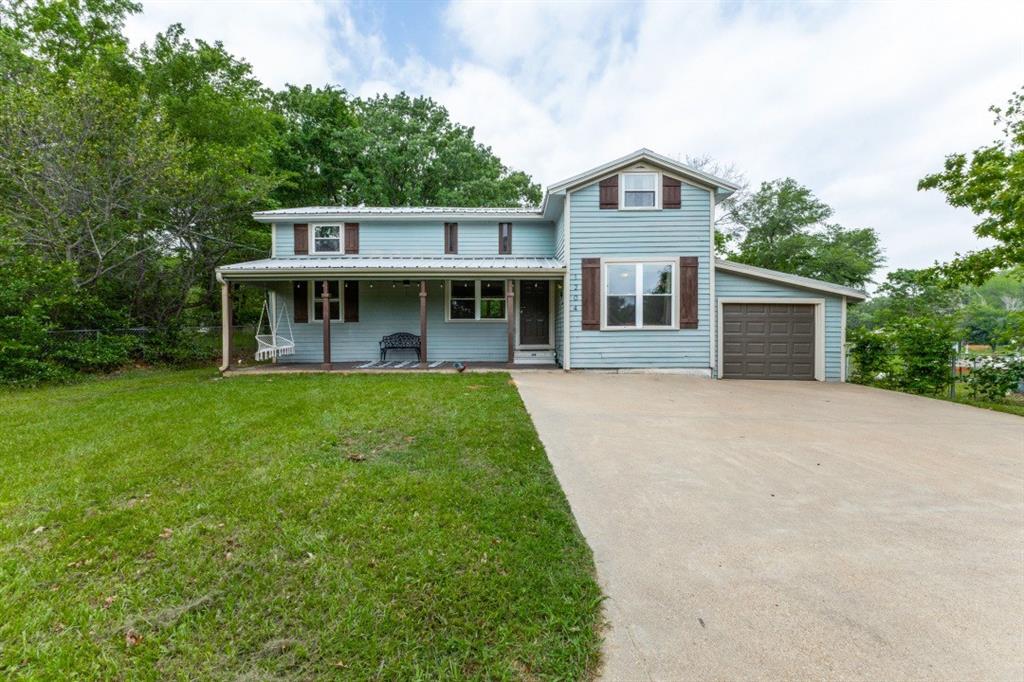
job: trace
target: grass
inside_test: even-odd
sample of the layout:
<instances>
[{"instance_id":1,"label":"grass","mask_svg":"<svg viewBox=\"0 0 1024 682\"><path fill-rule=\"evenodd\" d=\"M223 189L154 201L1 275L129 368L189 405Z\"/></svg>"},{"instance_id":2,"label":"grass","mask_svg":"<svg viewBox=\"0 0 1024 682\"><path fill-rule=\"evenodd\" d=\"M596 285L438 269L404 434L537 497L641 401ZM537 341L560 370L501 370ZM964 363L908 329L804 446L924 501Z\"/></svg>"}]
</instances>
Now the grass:
<instances>
[{"instance_id":1,"label":"grass","mask_svg":"<svg viewBox=\"0 0 1024 682\"><path fill-rule=\"evenodd\" d=\"M9 677L110 679L229 678L467 679L581 679L591 675L598 660L601 598L589 550L580 535L528 416L507 375L292 376L220 378L206 370L143 372L66 387L0 393L0 675Z\"/></svg>"},{"instance_id":2,"label":"grass","mask_svg":"<svg viewBox=\"0 0 1024 682\"><path fill-rule=\"evenodd\" d=\"M973 398L968 390L962 386L958 386L956 390L956 399L945 397L944 399L981 408L1012 414L1020 416L1024 416L1024 397L1013 396L1009 396L1000 401L995 401Z\"/></svg>"}]
</instances>

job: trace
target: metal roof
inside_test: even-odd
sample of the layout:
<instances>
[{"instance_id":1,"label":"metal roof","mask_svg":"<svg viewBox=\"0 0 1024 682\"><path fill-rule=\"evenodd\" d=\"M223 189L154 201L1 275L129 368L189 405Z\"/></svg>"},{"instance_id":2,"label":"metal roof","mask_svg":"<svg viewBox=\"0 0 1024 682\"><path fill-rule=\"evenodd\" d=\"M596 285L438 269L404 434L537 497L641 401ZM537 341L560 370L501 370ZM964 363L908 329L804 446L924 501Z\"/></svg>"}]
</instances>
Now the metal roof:
<instances>
[{"instance_id":1,"label":"metal roof","mask_svg":"<svg viewBox=\"0 0 1024 682\"><path fill-rule=\"evenodd\" d=\"M334 274L363 276L376 275L409 275L496 274L500 275L523 274L558 275L565 271L565 265L556 258L503 256L485 257L455 256L373 256L353 255L328 257L321 256L274 258L264 259L222 266L217 269L218 276L232 279L261 278L290 275L307 275L322 276Z\"/></svg>"},{"instance_id":2,"label":"metal roof","mask_svg":"<svg viewBox=\"0 0 1024 682\"><path fill-rule=\"evenodd\" d=\"M742 275L779 282L807 289L819 291L852 298L864 301L867 297L866 291L833 283L751 265L716 259L715 264L716 269L720 269Z\"/></svg>"},{"instance_id":3,"label":"metal roof","mask_svg":"<svg viewBox=\"0 0 1024 682\"><path fill-rule=\"evenodd\" d=\"M270 222L276 219L286 218L290 219L303 218L315 220L325 218L353 216L354 217L429 217L440 218L487 217L542 218L540 207L409 207L337 206L309 206L305 207L290 208L260 211L253 213L253 217L259 222Z\"/></svg>"}]
</instances>

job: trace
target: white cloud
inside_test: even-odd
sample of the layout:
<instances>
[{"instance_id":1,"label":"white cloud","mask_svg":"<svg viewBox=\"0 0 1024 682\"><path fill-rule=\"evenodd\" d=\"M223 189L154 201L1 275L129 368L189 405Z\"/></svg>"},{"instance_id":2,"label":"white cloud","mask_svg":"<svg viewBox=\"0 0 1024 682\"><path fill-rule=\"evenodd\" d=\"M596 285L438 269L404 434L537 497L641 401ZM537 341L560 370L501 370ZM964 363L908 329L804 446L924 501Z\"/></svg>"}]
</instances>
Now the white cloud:
<instances>
[{"instance_id":1,"label":"white cloud","mask_svg":"<svg viewBox=\"0 0 1024 682\"><path fill-rule=\"evenodd\" d=\"M143 19L132 20L133 39L178 20L200 37L223 39L228 49L247 58L266 83L334 81L361 95L404 90L434 96L507 162L547 184L644 145L670 155L705 154L738 165L754 182L790 174L834 206L840 223L879 229L892 267L919 267L980 245L969 230L976 220L968 211L946 207L940 194L916 192L917 180L940 167L946 153L970 150L994 138L988 105L1003 102L1024 81L1024 5L965 3L748 4L672 3L453 3L444 12L445 40L455 40L456 58L442 67L415 57L400 62L389 55L383 37L363 32L345 5L296 3L239 4L147 4Z\"/></svg>"}]
</instances>

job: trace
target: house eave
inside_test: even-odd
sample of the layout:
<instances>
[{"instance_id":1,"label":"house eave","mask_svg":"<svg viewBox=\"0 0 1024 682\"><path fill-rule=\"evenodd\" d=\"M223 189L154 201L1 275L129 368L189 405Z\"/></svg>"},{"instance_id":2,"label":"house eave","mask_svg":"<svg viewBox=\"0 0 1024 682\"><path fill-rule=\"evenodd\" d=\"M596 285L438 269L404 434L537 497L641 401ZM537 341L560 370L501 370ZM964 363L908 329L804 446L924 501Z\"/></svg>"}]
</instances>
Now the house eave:
<instances>
[{"instance_id":1,"label":"house eave","mask_svg":"<svg viewBox=\"0 0 1024 682\"><path fill-rule=\"evenodd\" d=\"M739 189L738 185L691 167L647 149L641 149L632 153L588 170L549 186L546 194L553 194L570 191L612 174L635 163L646 161L696 184L715 189L718 198L724 198Z\"/></svg>"},{"instance_id":2,"label":"house eave","mask_svg":"<svg viewBox=\"0 0 1024 682\"><path fill-rule=\"evenodd\" d=\"M862 290L832 283L773 270L726 260L716 259L715 264L716 270L722 270L753 278L776 282L804 289L840 296L859 301L867 300L867 293Z\"/></svg>"}]
</instances>

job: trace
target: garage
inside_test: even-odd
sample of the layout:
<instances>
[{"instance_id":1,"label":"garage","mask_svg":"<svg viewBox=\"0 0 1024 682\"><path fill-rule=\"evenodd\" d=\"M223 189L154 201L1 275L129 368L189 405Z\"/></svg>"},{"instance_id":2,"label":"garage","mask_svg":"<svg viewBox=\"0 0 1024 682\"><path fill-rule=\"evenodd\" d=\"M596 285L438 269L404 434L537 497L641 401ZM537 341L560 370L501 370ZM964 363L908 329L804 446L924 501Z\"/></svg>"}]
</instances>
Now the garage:
<instances>
[{"instance_id":1,"label":"garage","mask_svg":"<svg viewBox=\"0 0 1024 682\"><path fill-rule=\"evenodd\" d=\"M815 306L810 304L758 303L722 303L722 377L737 379L815 380Z\"/></svg>"}]
</instances>

